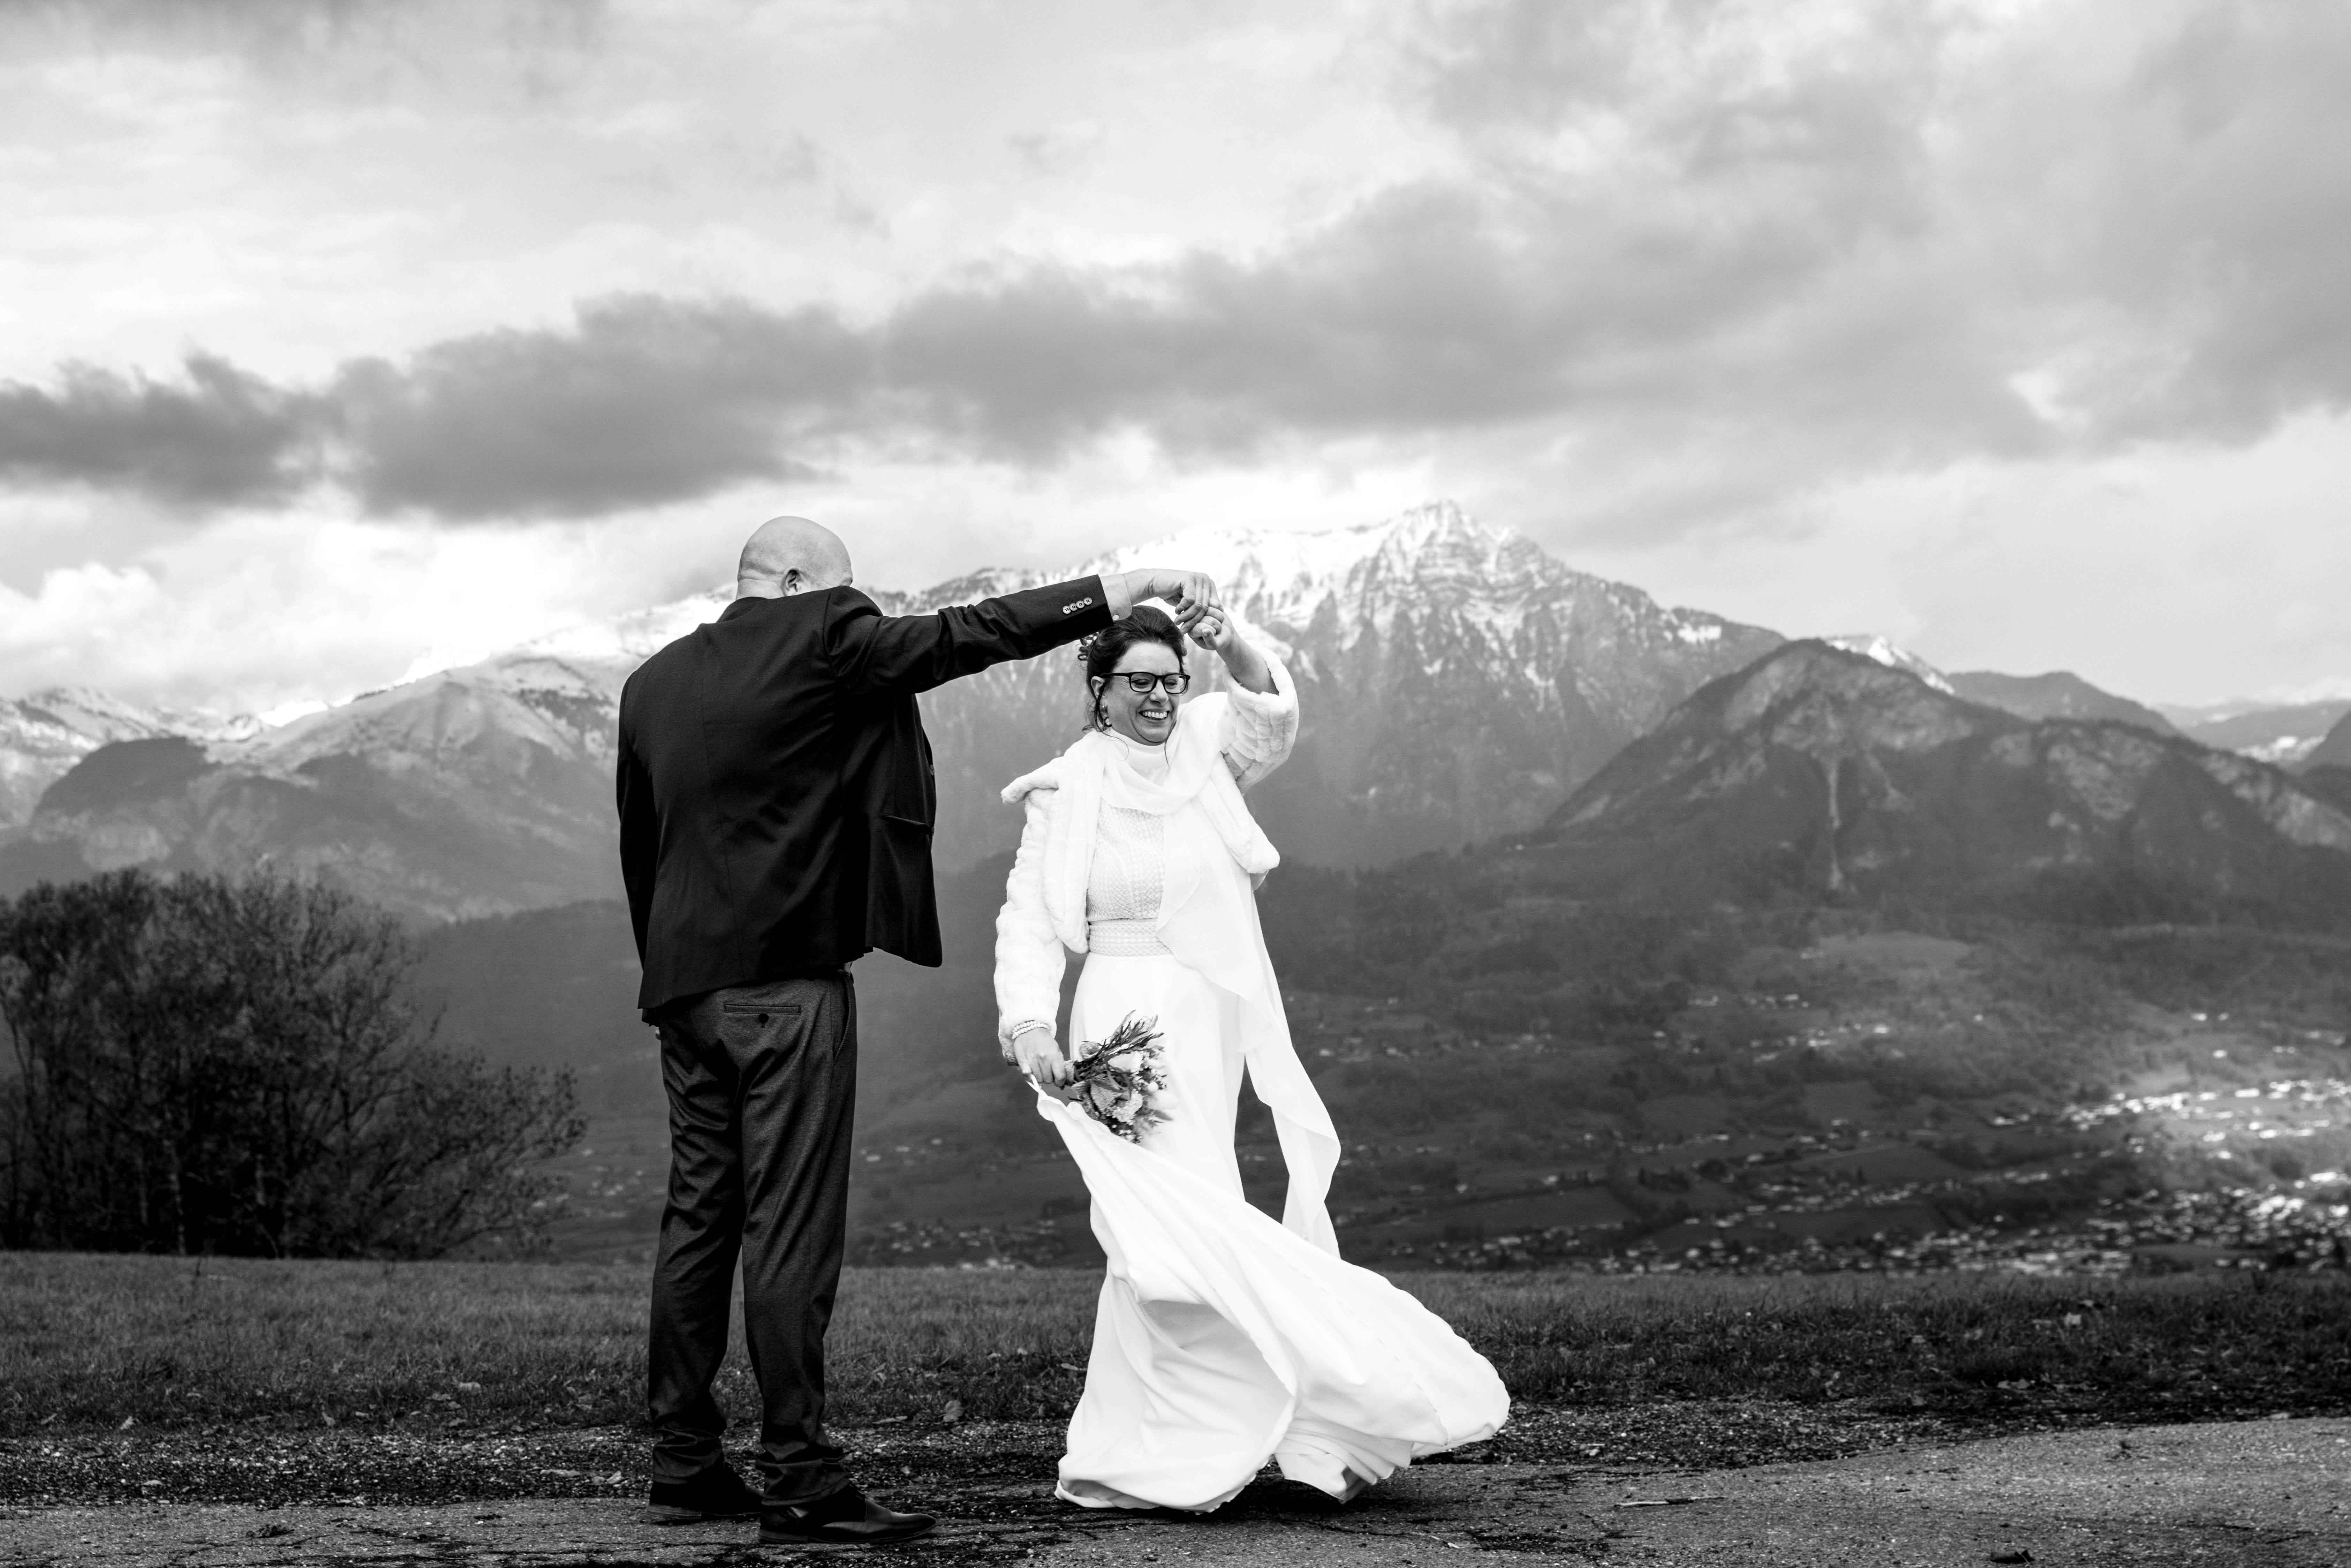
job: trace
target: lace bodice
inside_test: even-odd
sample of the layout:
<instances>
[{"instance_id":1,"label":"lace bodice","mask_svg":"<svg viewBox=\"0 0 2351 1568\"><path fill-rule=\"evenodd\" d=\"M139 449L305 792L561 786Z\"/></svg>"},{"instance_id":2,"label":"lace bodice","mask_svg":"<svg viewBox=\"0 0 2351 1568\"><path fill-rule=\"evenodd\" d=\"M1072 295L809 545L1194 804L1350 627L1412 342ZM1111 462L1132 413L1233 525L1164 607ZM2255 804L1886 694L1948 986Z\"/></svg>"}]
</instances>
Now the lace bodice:
<instances>
[{"instance_id":1,"label":"lace bodice","mask_svg":"<svg viewBox=\"0 0 2351 1568\"><path fill-rule=\"evenodd\" d=\"M1087 890L1087 914L1090 921L1154 921L1158 916L1165 886L1165 819L1152 812L1107 806L1101 814Z\"/></svg>"},{"instance_id":2,"label":"lace bodice","mask_svg":"<svg viewBox=\"0 0 2351 1568\"><path fill-rule=\"evenodd\" d=\"M1164 820L1152 812L1106 806L1100 818L1087 891L1087 914L1090 921L1155 921L1159 913L1165 883ZM1163 747L1144 746L1113 733L1123 762L1148 779L1165 776L1168 765Z\"/></svg>"}]
</instances>

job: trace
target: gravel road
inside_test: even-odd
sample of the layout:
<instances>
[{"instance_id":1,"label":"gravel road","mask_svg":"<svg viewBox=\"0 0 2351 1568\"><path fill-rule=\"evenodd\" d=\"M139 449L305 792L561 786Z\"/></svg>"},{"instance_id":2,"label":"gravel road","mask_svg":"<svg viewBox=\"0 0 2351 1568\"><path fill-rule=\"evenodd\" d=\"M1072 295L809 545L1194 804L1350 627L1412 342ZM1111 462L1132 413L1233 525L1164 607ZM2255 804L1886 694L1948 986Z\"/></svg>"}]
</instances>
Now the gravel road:
<instances>
[{"instance_id":1,"label":"gravel road","mask_svg":"<svg viewBox=\"0 0 2351 1568\"><path fill-rule=\"evenodd\" d=\"M1465 1552L1506 1561L1619 1561L1712 1568L1983 1563L2341 1565L2351 1563L2351 1418L2078 1430L1951 1443L1908 1435L1862 1455L1713 1469L1533 1458L1539 1445L1498 1445L1467 1462L1421 1466L1344 1509L1289 1483L1268 1479L1209 1519L1091 1514L1055 1504L1046 1493L1052 1431L1006 1427L906 1437L893 1454L867 1445L867 1475L877 1490L938 1507L949 1522L932 1539L871 1555L910 1563L1426 1564L1458 1563ZM589 1494L441 1501L21 1503L0 1511L0 1563L197 1567L308 1564L716 1564L813 1561L842 1552L758 1549L749 1523L668 1531L636 1524L634 1496L598 1495L609 1472L553 1477L554 1488ZM969 1461L959 1468L924 1448L941 1440Z\"/></svg>"}]
</instances>

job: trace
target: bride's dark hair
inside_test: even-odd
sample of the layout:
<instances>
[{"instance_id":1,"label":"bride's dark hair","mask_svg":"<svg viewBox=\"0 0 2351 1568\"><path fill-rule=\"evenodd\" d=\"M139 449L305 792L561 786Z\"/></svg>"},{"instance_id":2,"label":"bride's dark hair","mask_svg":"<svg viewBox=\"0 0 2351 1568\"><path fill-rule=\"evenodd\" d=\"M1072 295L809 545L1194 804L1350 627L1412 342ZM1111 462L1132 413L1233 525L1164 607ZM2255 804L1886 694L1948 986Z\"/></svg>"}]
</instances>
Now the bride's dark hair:
<instances>
[{"instance_id":1,"label":"bride's dark hair","mask_svg":"<svg viewBox=\"0 0 2351 1568\"><path fill-rule=\"evenodd\" d=\"M1166 646L1177 657L1179 671L1184 670L1185 637L1175 621L1163 611L1148 605L1135 607L1127 617L1115 621L1102 632L1081 640L1078 647L1086 679L1090 727L1100 730L1108 725L1102 706L1102 691L1094 684L1098 678L1106 684L1123 654L1138 643L1155 642Z\"/></svg>"}]
</instances>

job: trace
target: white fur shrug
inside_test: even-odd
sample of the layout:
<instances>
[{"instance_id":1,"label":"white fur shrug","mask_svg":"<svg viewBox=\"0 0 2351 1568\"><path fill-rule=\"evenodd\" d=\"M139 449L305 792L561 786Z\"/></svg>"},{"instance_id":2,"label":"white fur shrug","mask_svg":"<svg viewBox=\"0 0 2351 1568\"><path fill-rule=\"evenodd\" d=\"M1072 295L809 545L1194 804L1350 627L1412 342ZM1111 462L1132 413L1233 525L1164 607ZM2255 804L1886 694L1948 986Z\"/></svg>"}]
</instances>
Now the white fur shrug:
<instances>
[{"instance_id":1,"label":"white fur shrug","mask_svg":"<svg viewBox=\"0 0 2351 1568\"><path fill-rule=\"evenodd\" d=\"M1023 835L997 923L996 978L999 1044L1008 1058L1013 1037L1029 1027L1054 1028L1067 955L1087 947L1086 898L1102 800L1102 769L1115 763L1115 744L1091 733L1041 768L1010 783L1002 793L1007 802L1024 806ZM1212 768L1197 799L1238 864L1258 882L1280 862L1278 853L1252 818L1239 794L1285 761L1296 739L1299 719L1296 687L1288 671L1268 655L1275 690L1265 695L1235 688L1205 695L1180 706L1173 746L1212 746L1222 765Z\"/></svg>"}]
</instances>

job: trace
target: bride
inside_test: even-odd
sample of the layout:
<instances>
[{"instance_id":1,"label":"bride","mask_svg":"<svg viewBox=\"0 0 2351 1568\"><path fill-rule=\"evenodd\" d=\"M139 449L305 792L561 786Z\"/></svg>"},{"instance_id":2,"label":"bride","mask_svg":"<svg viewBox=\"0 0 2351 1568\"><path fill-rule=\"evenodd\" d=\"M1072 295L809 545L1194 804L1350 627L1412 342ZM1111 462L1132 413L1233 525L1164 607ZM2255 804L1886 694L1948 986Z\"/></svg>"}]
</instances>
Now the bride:
<instances>
[{"instance_id":1,"label":"bride","mask_svg":"<svg viewBox=\"0 0 2351 1568\"><path fill-rule=\"evenodd\" d=\"M1038 1109L1060 1132L1091 1189L1092 1228L1108 1258L1084 1393L1072 1417L1056 1493L1081 1506L1212 1511L1241 1491L1270 1458L1285 1474L1345 1501L1416 1458L1492 1435L1507 1416L1509 1397L1491 1366L1430 1312L1378 1275L1341 1261L1324 1201L1340 1147L1328 1114L1295 1053L1258 921L1252 889L1279 861L1240 794L1284 761L1298 732L1297 691L1287 671L1210 612L1192 633L1222 659L1231 689L1186 700L1186 638L1170 617L1146 605L1082 645L1091 726L1067 751L1005 789L1027 818L998 927L996 981L1001 1048L1040 1087ZM1071 1042L1101 1041L1130 1016L1156 1022L1166 1085L1155 1103L1169 1118L1125 1142L1063 1096L1071 1066L1054 1032L1066 948L1087 955L1070 1017ZM1232 1137L1243 1071L1272 1113L1289 1176L1280 1224L1245 1202Z\"/></svg>"}]
</instances>

